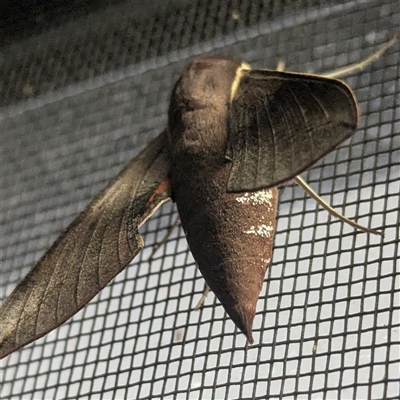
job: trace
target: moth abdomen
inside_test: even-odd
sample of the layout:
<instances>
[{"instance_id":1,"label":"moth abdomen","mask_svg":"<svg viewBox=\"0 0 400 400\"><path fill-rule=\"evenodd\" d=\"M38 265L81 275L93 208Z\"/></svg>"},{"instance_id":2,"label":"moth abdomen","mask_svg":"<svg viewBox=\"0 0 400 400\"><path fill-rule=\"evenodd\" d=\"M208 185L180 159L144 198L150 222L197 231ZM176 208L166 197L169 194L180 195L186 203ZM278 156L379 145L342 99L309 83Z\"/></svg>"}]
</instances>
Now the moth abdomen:
<instances>
[{"instance_id":1,"label":"moth abdomen","mask_svg":"<svg viewBox=\"0 0 400 400\"><path fill-rule=\"evenodd\" d=\"M186 185L178 185L172 177L172 187L181 219L191 251L207 284L218 298L237 327L244 332L250 342L252 342L252 325L255 314L258 297L261 290L266 270L270 263L274 236L278 194L275 188L246 193L227 193L226 186L231 164L226 163L204 174L202 170L194 171ZM176 182L181 182L182 177Z\"/></svg>"}]
</instances>

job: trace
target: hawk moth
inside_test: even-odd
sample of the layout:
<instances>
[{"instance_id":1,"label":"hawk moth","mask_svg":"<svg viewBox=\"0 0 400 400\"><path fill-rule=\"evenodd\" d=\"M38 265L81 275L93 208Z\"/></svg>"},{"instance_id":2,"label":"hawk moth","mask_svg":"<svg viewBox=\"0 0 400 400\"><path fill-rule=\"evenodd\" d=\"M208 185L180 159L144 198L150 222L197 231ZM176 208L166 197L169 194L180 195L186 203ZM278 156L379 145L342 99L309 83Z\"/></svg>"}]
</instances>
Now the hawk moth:
<instances>
[{"instance_id":1,"label":"hawk moth","mask_svg":"<svg viewBox=\"0 0 400 400\"><path fill-rule=\"evenodd\" d=\"M204 278L238 328L252 341L252 326L256 304L267 268L271 261L278 197L277 185L294 178L355 133L358 117L357 104L349 87L339 80L308 74L299 74L268 70L251 70L247 64L222 55L196 58L186 66L172 92L168 115L168 124L164 131L122 170L75 219L15 289L0 309L0 358L39 338L63 323L82 308L112 279L125 268L145 245L137 229L168 199L175 201L190 248Z\"/></svg>"}]
</instances>

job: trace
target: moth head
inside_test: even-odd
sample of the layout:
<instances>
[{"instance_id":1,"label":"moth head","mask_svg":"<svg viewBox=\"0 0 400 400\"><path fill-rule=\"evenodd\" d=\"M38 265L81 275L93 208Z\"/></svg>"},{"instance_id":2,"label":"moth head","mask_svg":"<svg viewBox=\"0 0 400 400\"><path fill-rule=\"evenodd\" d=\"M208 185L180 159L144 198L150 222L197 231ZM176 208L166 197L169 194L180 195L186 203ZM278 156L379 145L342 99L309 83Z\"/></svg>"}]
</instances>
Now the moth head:
<instances>
[{"instance_id":1,"label":"moth head","mask_svg":"<svg viewBox=\"0 0 400 400\"><path fill-rule=\"evenodd\" d=\"M196 58L187 64L173 90L170 103L169 114L169 125L170 129L182 125L187 126L188 123L192 125L198 121L206 122L207 121L225 121L233 95L237 88L244 70L251 69L248 65L229 57L223 56L209 56Z\"/></svg>"},{"instance_id":2,"label":"moth head","mask_svg":"<svg viewBox=\"0 0 400 400\"><path fill-rule=\"evenodd\" d=\"M177 102L177 106L189 111L194 111L198 109L211 108L225 108L229 105L233 86L236 86L236 81L238 76L238 72L242 67L242 63L229 57L217 56L209 56L195 59L188 63L183 72L175 87L172 97Z\"/></svg>"}]
</instances>

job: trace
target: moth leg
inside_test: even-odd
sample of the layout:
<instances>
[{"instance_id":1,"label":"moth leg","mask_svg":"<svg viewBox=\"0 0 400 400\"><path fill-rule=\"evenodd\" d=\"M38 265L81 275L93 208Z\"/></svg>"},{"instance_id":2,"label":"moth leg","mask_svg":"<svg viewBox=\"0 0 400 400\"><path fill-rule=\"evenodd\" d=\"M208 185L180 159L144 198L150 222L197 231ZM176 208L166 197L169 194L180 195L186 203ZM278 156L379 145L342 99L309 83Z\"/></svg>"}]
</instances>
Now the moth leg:
<instances>
[{"instance_id":1,"label":"moth leg","mask_svg":"<svg viewBox=\"0 0 400 400\"><path fill-rule=\"evenodd\" d=\"M370 64L381 57L383 53L393 45L398 39L400 35L395 35L390 41L381 46L378 50L368 57L361 61L355 64L350 65L337 70L326 73L320 75L329 78L338 78L352 73L355 71L362 70Z\"/></svg>"},{"instance_id":2,"label":"moth leg","mask_svg":"<svg viewBox=\"0 0 400 400\"><path fill-rule=\"evenodd\" d=\"M180 219L178 215L174 222L168 229L166 234L161 242L156 245L148 258L148 261L152 260L157 251L164 245L166 244L173 231L178 225L180 221Z\"/></svg>"},{"instance_id":3,"label":"moth leg","mask_svg":"<svg viewBox=\"0 0 400 400\"><path fill-rule=\"evenodd\" d=\"M206 282L205 281L204 289L203 293L199 301L195 307L195 310L198 311L203 305L206 299L208 294L210 291L210 289Z\"/></svg>"},{"instance_id":4,"label":"moth leg","mask_svg":"<svg viewBox=\"0 0 400 400\"><path fill-rule=\"evenodd\" d=\"M369 233L375 234L384 237L384 232L371 229L358 224L355 222L347 218L338 212L334 209L319 196L299 175L294 178L298 185L299 185L313 198L324 208L332 215L336 217L343 222L348 224L356 229L358 229L364 232Z\"/></svg>"}]
</instances>

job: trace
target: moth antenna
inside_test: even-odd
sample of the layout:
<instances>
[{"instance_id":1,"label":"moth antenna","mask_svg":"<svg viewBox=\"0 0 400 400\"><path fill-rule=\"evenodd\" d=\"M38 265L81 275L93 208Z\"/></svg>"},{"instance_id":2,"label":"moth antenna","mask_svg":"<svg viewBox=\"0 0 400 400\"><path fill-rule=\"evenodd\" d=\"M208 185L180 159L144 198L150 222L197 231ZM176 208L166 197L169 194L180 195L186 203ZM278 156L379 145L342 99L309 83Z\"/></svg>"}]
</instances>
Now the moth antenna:
<instances>
[{"instance_id":1,"label":"moth antenna","mask_svg":"<svg viewBox=\"0 0 400 400\"><path fill-rule=\"evenodd\" d=\"M178 226L180 220L178 215L174 222L168 229L166 234L161 242L156 245L148 258L148 261L151 261L158 250L164 245L165 245L171 235L173 230Z\"/></svg>"},{"instance_id":2,"label":"moth antenna","mask_svg":"<svg viewBox=\"0 0 400 400\"><path fill-rule=\"evenodd\" d=\"M363 70L365 68L370 64L381 57L384 52L392 46L399 39L399 35L397 34L388 42L381 46L378 50L368 57L358 63L347 66L340 69L323 74L320 74L321 76L329 78L338 78L352 73L359 70Z\"/></svg>"},{"instance_id":3,"label":"moth antenna","mask_svg":"<svg viewBox=\"0 0 400 400\"><path fill-rule=\"evenodd\" d=\"M206 282L205 281L204 289L203 293L200 299L194 309L197 311L201 310L200 309L203 305L207 297L209 292L210 292L210 289Z\"/></svg>"},{"instance_id":4,"label":"moth antenna","mask_svg":"<svg viewBox=\"0 0 400 400\"><path fill-rule=\"evenodd\" d=\"M343 222L348 224L354 228L362 231L366 233L370 233L384 237L384 232L371 229L358 224L355 222L347 218L334 209L319 196L299 175L294 178L296 183L300 186L313 198L324 208L332 215L336 217Z\"/></svg>"}]
</instances>

